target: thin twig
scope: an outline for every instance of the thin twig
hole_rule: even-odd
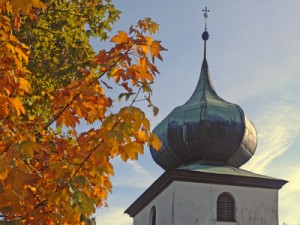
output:
[[[5,152],[7,152],[9,148],[10,148],[13,143],[13,141],[12,141],[3,149],[5,150],[1,151],[0,156]]]
[[[79,14],[73,13],[68,10],[61,10],[56,8],[55,11],[62,12],[73,16],[82,17],[88,17],[88,15],[86,14]]]
[[[49,201],[47,199],[41,202],[37,205],[34,207],[34,209],[39,208],[39,207],[44,205]]]
[[[39,26],[34,26],[34,28],[42,30],[52,34],[55,36],[59,37],[59,34],[50,30],[51,29],[47,29]]]
[[[29,192],[30,192],[33,197],[37,199],[40,204],[41,202],[38,196],[35,195],[26,183],[26,187]]]

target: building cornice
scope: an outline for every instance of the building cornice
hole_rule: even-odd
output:
[[[188,182],[193,183],[202,183],[215,184],[235,186],[239,186],[257,188],[275,189],[278,190],[288,182],[285,180],[278,179],[267,177],[245,176],[226,174],[209,173],[200,171],[194,171],[183,169],[174,169],[165,172],[134,202],[124,211],[132,217],[136,215],[157,196],[174,181]]]

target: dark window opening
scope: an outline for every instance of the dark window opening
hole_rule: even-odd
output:
[[[151,209],[150,214],[150,220],[149,225],[156,225],[156,209],[154,205]]]
[[[217,202],[217,221],[227,221],[234,222],[235,220],[235,202],[233,198],[230,194],[226,193],[223,193],[218,197]]]

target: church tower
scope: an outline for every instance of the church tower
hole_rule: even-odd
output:
[[[278,191],[287,181],[257,174],[238,168],[249,160],[255,152],[257,144],[257,137],[254,125],[246,117],[244,112],[240,106],[228,102],[219,97],[211,82],[206,54],[206,47],[209,36],[206,24],[208,9],[204,10],[205,24],[205,30],[202,35],[204,43],[204,53],[200,76],[195,91],[187,102],[183,105],[177,107],[152,131],[162,140],[162,148],[158,151],[151,149],[153,160],[166,171],[125,211],[134,219],[134,225],[278,225]]]

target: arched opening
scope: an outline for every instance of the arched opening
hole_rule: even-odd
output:
[[[228,193],[223,193],[219,195],[217,201],[217,221],[227,221],[234,222],[235,220],[235,201],[232,195]]]
[[[151,209],[150,213],[149,224],[150,225],[156,225],[156,209],[154,205]]]

